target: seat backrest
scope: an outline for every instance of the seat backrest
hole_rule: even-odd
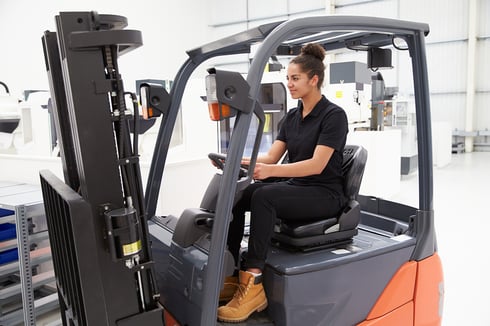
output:
[[[360,187],[364,171],[367,160],[367,150],[359,145],[346,145],[344,149],[343,156],[342,172],[344,176],[344,191],[346,196],[350,199],[356,199],[359,192]]]

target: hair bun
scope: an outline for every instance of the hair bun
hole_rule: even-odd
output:
[[[325,50],[321,45],[313,43],[309,43],[304,45],[301,49],[301,54],[304,55],[311,55],[317,58],[321,61],[323,61],[325,57]]]

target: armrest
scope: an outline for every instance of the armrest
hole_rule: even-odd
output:
[[[359,203],[355,200],[350,200],[345,208],[339,218],[340,230],[341,231],[346,230],[353,229],[357,227],[360,221],[360,207]]]

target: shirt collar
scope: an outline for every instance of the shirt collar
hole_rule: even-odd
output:
[[[327,106],[328,101],[324,95],[323,94],[321,98],[318,102],[313,109],[308,115],[309,116],[317,116],[320,114],[320,110],[326,106]],[[298,110],[302,116],[303,108],[303,103],[300,101],[298,108]]]

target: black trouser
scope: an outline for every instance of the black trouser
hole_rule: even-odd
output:
[[[245,267],[263,269],[277,216],[285,220],[315,220],[335,216],[339,213],[345,202],[343,196],[338,196],[326,187],[306,185],[294,185],[286,181],[279,182],[254,182],[245,189],[242,197],[233,208],[233,219],[230,225],[228,237],[228,247],[238,265],[239,253],[244,230],[245,212],[250,210],[250,235],[248,243],[248,252],[246,256]]]

